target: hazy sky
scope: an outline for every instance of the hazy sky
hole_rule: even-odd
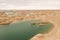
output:
[[[0,9],[60,9],[60,0],[0,0]]]

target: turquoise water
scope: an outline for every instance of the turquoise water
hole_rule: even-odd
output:
[[[0,26],[0,40],[28,40],[35,35],[39,33],[43,34],[47,32],[52,29],[53,25],[53,24],[49,22],[45,25],[40,25],[38,24],[32,25],[31,22],[39,22],[39,20],[34,20],[36,21],[29,21],[21,22],[14,24],[4,25]]]

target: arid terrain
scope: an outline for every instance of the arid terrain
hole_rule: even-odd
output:
[[[15,23],[19,21],[32,20],[41,20],[45,22],[47,22],[48,21],[53,23],[54,24],[54,28],[52,30],[45,34],[38,34],[31,39],[32,40],[60,40],[60,10],[17,10],[15,11],[0,11],[0,24],[7,24],[13,22],[11,23]]]

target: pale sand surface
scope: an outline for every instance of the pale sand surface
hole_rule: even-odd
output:
[[[17,21],[21,21],[32,20],[30,19],[35,20],[36,20],[40,19],[38,20],[42,19],[44,21],[49,21],[53,23],[54,24],[54,28],[52,30],[45,34],[38,34],[31,39],[32,40],[60,40],[60,11],[59,10],[57,11],[41,11],[37,10],[39,11],[17,11],[17,13],[21,14],[21,13],[25,14],[24,13],[26,14],[23,16],[17,16],[10,19],[14,22],[13,23],[19,22]],[[42,17],[41,13],[45,13],[43,14],[47,15]],[[4,23],[3,21],[2,23]],[[9,21],[8,20],[8,22],[9,22]]]

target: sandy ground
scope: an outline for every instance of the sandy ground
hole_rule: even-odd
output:
[[[49,15],[48,20],[54,24],[55,26],[52,30],[52,31],[46,34],[42,34],[41,36],[41,34],[37,34],[36,36],[31,39],[34,40],[60,40],[60,13],[56,13],[54,17],[54,15],[47,14]]]
[[[54,28],[49,32],[45,34],[38,34],[31,39],[32,40],[60,40],[60,11],[59,10],[57,11],[41,11],[37,10],[39,11],[17,11],[18,15],[20,13],[24,14],[25,13],[27,13],[23,16],[17,16],[12,18],[11,20],[13,20],[13,24],[14,23],[18,22],[19,19],[19,21],[23,20],[23,21],[28,19],[29,20],[34,19],[32,20],[41,19],[44,21],[49,21],[53,23],[54,24]],[[43,13],[43,15],[40,14]],[[45,14],[46,14],[46,15],[45,16]],[[0,16],[0,18],[1,18],[1,17]],[[2,21],[2,23],[3,23],[3,22]]]

